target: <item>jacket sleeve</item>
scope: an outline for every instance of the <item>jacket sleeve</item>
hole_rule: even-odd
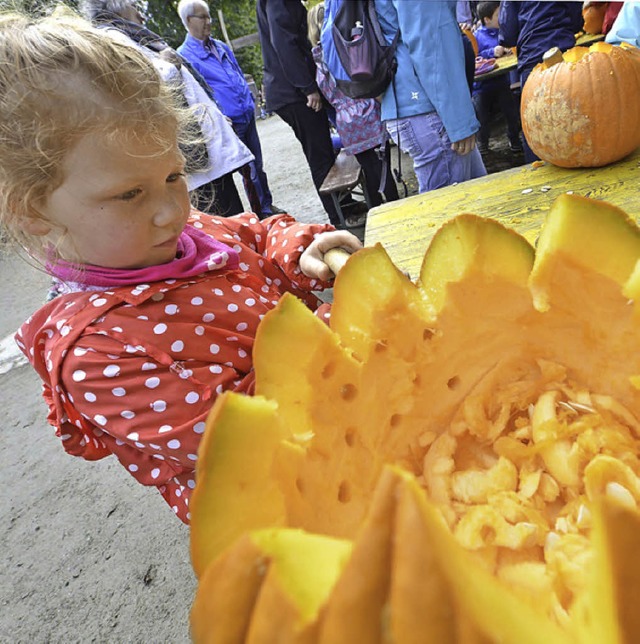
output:
[[[301,51],[298,31],[299,27],[286,7],[287,0],[270,0],[266,4],[266,14],[269,26],[270,40],[277,55],[282,68],[289,83],[300,90],[303,94],[308,95],[318,90],[313,73],[309,69],[305,61],[305,57],[310,57],[310,44],[309,51]]]
[[[499,21],[500,25],[499,32],[499,41],[501,45],[508,47],[516,47],[519,34],[518,11],[517,2],[510,0],[503,0],[499,13]]]
[[[475,35],[478,46],[478,55],[484,58],[495,58],[495,48],[498,43],[490,36],[489,36],[485,30],[478,30]]]
[[[252,212],[225,218],[210,218],[223,227],[221,231],[215,233],[215,237],[224,243],[232,245],[234,241],[240,243],[239,250],[244,245],[263,256],[281,269],[292,282],[295,287],[305,291],[320,291],[331,287],[332,283],[310,278],[304,275],[299,268],[300,257],[316,236],[323,232],[331,231],[335,228],[328,224],[307,224],[296,221],[292,216],[286,214],[273,216],[260,221]]]
[[[217,355],[211,354],[206,382],[199,380],[186,365],[180,372],[177,363],[122,343],[113,337],[93,334],[86,341],[81,339],[64,360],[61,372],[67,411],[81,418],[82,423],[92,427],[98,441],[106,444],[128,471],[143,485],[159,485],[184,472],[193,470],[205,420],[216,397],[225,390],[253,393],[254,378],[249,359],[240,359],[236,350],[228,343],[220,342]]]
[[[475,133],[480,128],[471,99],[465,71],[465,57],[461,31],[449,4],[445,3],[426,3],[403,0],[393,0],[403,41],[407,46],[413,66],[413,70],[444,125],[447,133],[452,142],[461,140]],[[432,33],[433,37],[428,38],[424,35]]]

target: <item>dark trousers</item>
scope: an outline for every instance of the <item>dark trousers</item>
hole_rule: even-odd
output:
[[[336,159],[331,140],[329,122],[325,111],[316,112],[301,102],[287,105],[276,110],[277,115],[291,127],[301,144],[311,172],[313,183],[318,191]],[[336,227],[340,226],[340,219],[330,196],[319,195],[324,208],[328,215],[331,223]]]
[[[371,202],[372,207],[380,205],[383,201],[382,197],[379,191],[382,178],[383,166],[386,166],[384,194],[386,202],[397,200],[399,197],[397,186],[392,173],[390,159],[390,146],[385,146],[384,154],[386,158],[386,164],[384,164],[376,149],[369,149],[355,155],[364,172],[365,182],[366,186]]]
[[[505,77],[505,82],[482,88],[473,95],[473,102],[480,125],[480,129],[477,135],[478,142],[482,144],[488,144],[491,131],[491,123],[493,110],[496,105],[500,108],[506,120],[509,140],[512,143],[518,142],[520,134],[520,124],[517,104],[509,85]]]
[[[531,149],[523,132],[522,138],[524,150],[524,159],[526,163],[530,163],[540,159]],[[521,90],[524,90],[525,83],[533,68],[532,66],[521,70],[520,71]]]
[[[259,206],[257,211],[252,202],[252,208],[259,216],[266,217],[271,215],[272,199],[272,195],[269,188],[266,174],[263,168],[263,159],[261,145],[259,138],[255,117],[252,115],[248,122],[244,123],[234,123],[233,128],[239,138],[247,147],[255,157],[254,161],[249,164],[250,174],[246,175],[243,173],[244,186],[248,196],[249,202],[253,201],[252,193],[255,191]]]
[[[233,179],[232,172],[221,177],[199,187],[191,193],[191,200],[194,207],[199,210],[206,213],[223,216],[231,216],[245,211]]]

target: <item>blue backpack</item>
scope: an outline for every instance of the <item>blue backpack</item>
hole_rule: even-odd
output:
[[[321,41],[324,60],[329,70],[336,80],[338,88],[346,95],[352,98],[376,98],[384,92],[393,79],[397,68],[395,56],[399,34],[396,33],[392,42],[387,43],[378,21],[374,0],[325,0],[325,14],[321,36]]]

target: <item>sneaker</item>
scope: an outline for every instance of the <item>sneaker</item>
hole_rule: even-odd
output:
[[[345,217],[345,228],[350,229],[359,228],[365,226],[367,217],[366,213],[362,214],[356,214]]]
[[[524,151],[522,142],[519,140],[515,140],[517,141],[511,141],[509,145],[509,148],[512,153],[521,153]]]
[[[265,214],[265,216],[268,216],[282,214],[289,214],[288,211],[283,209],[279,207],[274,204],[272,204],[270,208],[270,212]]]
[[[342,203],[341,205],[343,210],[346,214],[353,215],[366,214],[368,211],[368,207],[366,203],[367,202],[354,200],[349,203]]]

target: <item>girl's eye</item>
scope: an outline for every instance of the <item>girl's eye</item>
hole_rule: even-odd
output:
[[[118,198],[124,201],[128,201],[133,199],[137,196],[142,192],[140,188],[136,188],[121,194]]]
[[[170,174],[167,178],[167,183],[172,183],[177,181],[186,175],[185,174],[184,172],[176,172],[178,173],[174,173]]]

